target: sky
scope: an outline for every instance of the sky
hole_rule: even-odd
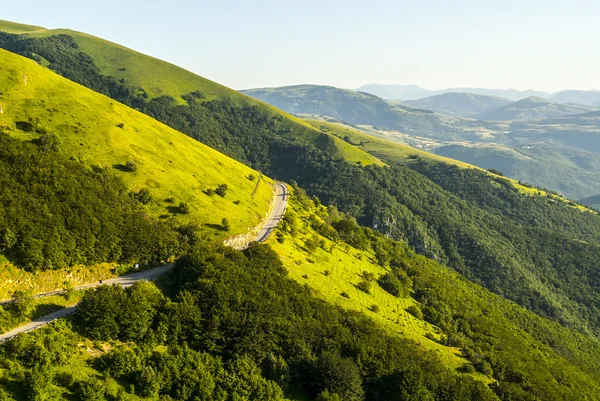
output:
[[[600,89],[600,54],[598,50],[600,2],[596,0],[478,0],[435,0],[303,1],[175,0],[104,0],[91,2],[84,0],[0,0],[0,19],[54,28],[69,28],[95,35],[178,65],[205,77],[236,89],[311,83],[354,89],[366,83],[415,84],[430,89],[465,87],[533,89],[551,92],[567,89]]]

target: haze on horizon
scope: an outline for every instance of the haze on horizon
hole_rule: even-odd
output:
[[[568,3],[555,0],[507,0],[503,2],[460,0],[452,3],[439,0],[428,2],[377,0],[367,3],[360,1],[321,1],[309,0],[299,3],[258,0],[250,3],[237,0],[225,2],[183,0],[170,2],[131,0],[106,0],[97,8],[76,0],[22,0],[4,5],[0,18],[50,28],[68,28],[96,35],[179,65],[205,77],[236,89],[290,85],[308,83],[353,88],[369,83],[417,85],[429,89],[466,87],[531,89],[552,92],[568,89],[600,89],[600,57],[595,50],[593,40],[600,37],[599,2],[590,0],[574,0]]]

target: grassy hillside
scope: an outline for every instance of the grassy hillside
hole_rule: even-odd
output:
[[[390,333],[415,341],[425,350],[432,351],[447,366],[462,372],[470,372],[473,359],[469,360],[468,341],[475,341],[471,346],[478,347],[484,343],[491,347],[480,352],[491,361],[495,371],[501,364],[506,372],[521,369],[537,373],[530,376],[529,391],[542,399],[548,398],[553,391],[570,392],[566,388],[554,387],[552,375],[559,372],[566,373],[574,380],[581,379],[581,372],[586,372],[585,386],[596,386],[593,378],[600,374],[600,365],[584,356],[587,352],[600,353],[600,346],[596,340],[570,331],[557,324],[541,318],[463,279],[453,271],[433,261],[414,255],[410,250],[401,251],[402,269],[408,271],[412,285],[410,292],[400,297],[390,294],[376,281],[390,272],[397,272],[396,261],[384,262],[375,247],[356,247],[342,241],[324,227],[336,226],[337,213],[309,200],[301,193],[293,193],[285,220],[268,242],[279,255],[291,278],[313,289],[316,296],[348,309],[365,313]],[[469,339],[458,348],[446,340],[453,336],[452,329],[442,327],[444,319],[436,313],[428,315],[428,304],[455,316],[450,326],[459,327],[458,321],[464,318],[470,322],[470,329],[460,333]],[[425,311],[425,321],[409,313],[412,305]],[[421,296],[423,287],[437,295],[430,298]],[[490,381],[478,371],[472,373],[477,380]],[[369,276],[373,277],[367,294],[363,285]],[[393,254],[391,243],[386,249]],[[500,374],[493,379],[502,380]]]
[[[437,154],[465,161],[481,167],[497,169],[509,177],[517,177],[524,182],[533,183],[544,188],[551,188],[563,194],[569,194],[569,198],[576,199],[584,197],[591,193],[600,193],[600,183],[597,178],[600,173],[600,155],[574,147],[568,148],[547,143],[542,143],[537,145],[526,145],[515,147],[509,147],[496,144],[453,145],[439,147],[433,150]]]
[[[220,224],[222,216],[230,219],[233,233],[244,231],[257,223],[267,210],[267,205],[272,195],[268,179],[264,181],[255,197],[250,197],[257,182],[246,179],[251,174],[258,176],[256,172],[146,116],[59,76],[22,57],[0,50],[0,63],[7,72],[0,77],[0,102],[4,110],[0,120],[5,132],[14,137],[29,141],[38,137],[41,130],[56,134],[59,138],[62,151],[85,162],[111,168],[135,190],[147,188],[155,200],[149,204],[149,209],[157,216],[170,216],[169,209],[184,201],[190,205],[190,214],[169,217],[187,222]],[[203,191],[216,188],[220,184],[227,184],[229,189],[226,197],[208,196]],[[128,160],[137,164],[137,172],[123,171]]]
[[[415,100],[406,101],[403,103],[416,108],[431,110],[444,115],[464,117],[473,117],[481,113],[496,109],[511,103],[511,101],[504,98],[466,93],[446,93],[443,94]]]

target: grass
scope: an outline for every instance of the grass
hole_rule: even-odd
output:
[[[344,243],[336,244],[317,234],[312,228],[309,222],[316,214],[305,211],[292,194],[286,213],[295,217],[298,224],[297,235],[283,234],[284,242],[279,242],[276,238],[282,235],[280,228],[278,235],[272,235],[267,242],[279,255],[291,278],[302,284],[307,285],[314,290],[317,297],[346,309],[364,313],[385,329],[388,333],[412,339],[424,349],[436,353],[445,364],[452,369],[458,369],[468,364],[467,360],[462,357],[459,349],[444,346],[435,341],[440,339],[439,329],[428,323],[418,319],[407,312],[408,307],[419,304],[412,298],[397,298],[380,288],[374,280],[369,295],[358,288],[358,284],[364,280],[363,273],[367,272],[378,278],[388,271],[376,263],[372,254],[354,248]],[[311,254],[304,245],[305,240],[316,236],[325,243]],[[475,377],[484,381],[488,380],[485,376],[475,373]]]
[[[37,26],[22,24],[4,20],[0,20],[0,30],[6,32],[17,34],[29,33],[41,31],[45,31],[47,29]]]
[[[154,200],[147,207],[151,214],[177,220],[181,223],[208,224],[219,225],[223,217],[227,217],[231,225],[230,234],[216,230],[215,235],[223,237],[243,232],[255,225],[266,212],[273,193],[270,179],[263,180],[254,198],[250,197],[257,183],[246,179],[250,174],[259,175],[256,171],[168,127],[145,115],[63,78],[29,60],[5,51],[0,50],[0,63],[4,71],[0,79],[0,101],[4,113],[0,115],[0,128],[13,137],[28,140],[38,136],[15,129],[15,123],[22,121],[39,121],[40,128],[59,135],[61,151],[90,165],[98,165],[109,168],[117,175],[121,176],[134,192],[142,188],[148,188]],[[203,192],[220,184],[227,184],[229,189],[225,197],[207,195]],[[190,214],[172,213],[180,202],[189,203]],[[134,161],[138,168],[135,172],[122,171],[127,161]]]

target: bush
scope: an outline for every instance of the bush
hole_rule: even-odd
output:
[[[211,196],[213,196],[215,192],[214,189],[210,188],[205,191],[206,195],[213,197]]]
[[[225,216],[223,219],[222,217],[221,226],[223,231],[230,231],[230,224],[227,218]]]
[[[364,280],[360,282],[359,282],[357,286],[357,288],[367,294],[370,294],[371,292],[371,282],[367,281],[368,280]]]
[[[147,188],[143,188],[133,196],[138,201],[143,204],[147,204],[151,202],[152,201],[152,197],[149,190]]]
[[[256,179],[255,175],[253,174],[249,174],[247,177],[248,180],[253,181]]]
[[[369,308],[372,312],[377,313],[380,311],[380,307],[376,304],[374,304]]]
[[[42,150],[46,151],[50,151],[50,150],[54,151],[58,150],[60,144],[60,140],[58,136],[55,134],[50,133],[46,133],[41,136],[39,140],[39,145]]]
[[[215,193],[220,196],[224,198],[228,190],[228,188],[227,184],[221,184],[215,189]]]
[[[131,172],[136,172],[138,168],[136,163],[132,160],[128,160],[125,165],[125,170]]]
[[[390,273],[386,273],[386,274],[380,277],[377,282],[381,288],[390,294],[396,297],[403,297],[408,291],[404,288],[403,284],[394,274]]]
[[[416,318],[420,320],[423,320],[423,314],[421,310],[421,309],[414,305],[410,305],[406,310],[407,312]]]
[[[190,212],[190,207],[188,203],[184,202],[180,202],[177,209],[178,213],[183,214],[189,214]]]

